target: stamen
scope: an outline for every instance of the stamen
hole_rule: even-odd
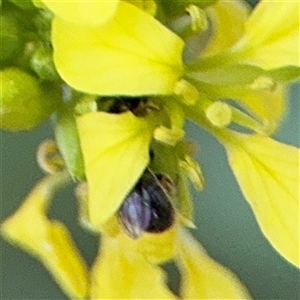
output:
[[[184,137],[185,133],[181,128],[176,128],[170,129],[164,126],[160,126],[156,128],[154,132],[154,138],[157,140],[169,145],[173,146],[175,145]]]
[[[232,119],[232,111],[230,107],[226,103],[222,102],[215,102],[210,105],[209,105],[205,111],[205,114],[208,120],[215,126],[221,128],[223,128],[230,124]]]
[[[191,181],[196,189],[199,190],[203,190],[205,181],[202,171],[198,163],[193,159],[189,156],[187,154],[184,158],[184,160],[180,160],[179,163],[180,168],[187,173],[188,176]]]
[[[259,76],[259,77],[255,79],[253,83],[249,86],[252,90],[274,90],[275,86],[276,88],[276,83],[271,77],[265,76]]]
[[[262,124],[252,117],[247,114],[243,112],[239,109],[234,107],[231,107],[232,113],[232,122],[233,122],[243,127],[248,128],[260,134],[266,134],[265,130],[265,126],[266,125]]]
[[[188,105],[194,105],[197,100],[199,97],[199,93],[197,89],[191,84],[190,83],[183,79],[178,81],[177,82],[174,89],[174,93],[179,96],[180,96],[184,103]]]
[[[208,27],[208,20],[206,14],[202,9],[195,5],[190,5],[186,8],[186,12],[190,15],[191,19],[191,28],[194,32],[205,31]]]

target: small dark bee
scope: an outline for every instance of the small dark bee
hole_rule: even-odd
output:
[[[103,111],[105,111],[109,113],[118,114],[130,111],[136,116],[138,117],[142,117],[146,115],[147,111],[150,107],[147,97],[132,97],[118,96],[116,97],[99,97],[96,101],[98,110]]]
[[[163,185],[156,175],[154,175],[151,171],[147,169],[124,201],[118,212],[119,219],[127,233],[133,238],[136,239],[140,237],[144,232],[153,233],[159,233],[164,231],[171,227],[175,220],[175,212],[168,195],[168,189],[165,189]],[[160,174],[159,177],[169,184],[171,184],[171,180],[166,176]]]

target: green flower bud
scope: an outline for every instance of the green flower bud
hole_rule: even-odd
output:
[[[13,131],[26,130],[32,129],[48,118],[51,113],[56,109],[59,104],[60,96],[60,92],[57,86],[41,85],[38,80],[34,77],[16,68],[6,68],[0,72],[2,81],[1,90],[1,96],[0,98],[1,102],[0,119],[2,128]]]
[[[50,47],[44,47],[42,46],[36,50],[31,59],[31,67],[41,79],[48,80],[55,80],[60,78],[58,74],[54,65],[52,53]]]
[[[17,20],[12,17],[14,16],[2,13],[1,12],[0,21],[0,26],[1,51],[1,55],[0,59],[1,63],[1,67],[5,66],[10,64],[15,57],[23,50],[24,41],[18,27]]]

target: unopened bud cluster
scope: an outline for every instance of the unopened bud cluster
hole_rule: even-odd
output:
[[[50,42],[50,30],[51,14],[35,7],[31,1],[22,1],[14,0],[9,2],[2,2],[1,11],[1,29],[0,34],[1,42],[1,104],[0,117],[2,129],[15,131],[32,129],[48,118],[58,107],[61,97],[60,84],[61,80],[54,66],[52,58],[52,48]]]

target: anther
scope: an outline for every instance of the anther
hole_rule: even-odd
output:
[[[226,103],[222,102],[214,102],[206,108],[205,113],[206,116],[209,121],[215,126],[221,128],[225,127],[231,123],[232,117],[232,111],[230,107]]]
[[[170,129],[164,126],[160,126],[156,128],[154,132],[154,138],[159,141],[172,146],[176,145],[184,136],[185,134],[184,130],[180,128],[174,128]]]
[[[183,79],[178,81],[177,82],[174,89],[174,93],[179,96],[180,96],[184,103],[188,105],[192,105],[195,104],[195,103],[199,97],[199,93],[198,91],[193,85],[186,81],[186,80]]]
[[[195,5],[190,4],[186,9],[186,12],[190,15],[191,19],[191,28],[194,32],[205,31],[208,27],[208,20],[206,14],[202,9]]]
[[[254,80],[254,81],[250,86],[251,89],[254,90],[268,90],[272,91],[276,87],[276,83],[271,77],[265,76],[259,76],[259,77]]]

